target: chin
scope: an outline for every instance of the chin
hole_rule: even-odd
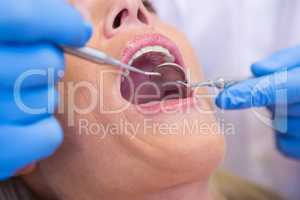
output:
[[[211,110],[211,102],[205,99],[200,99],[196,98],[197,94],[206,92],[204,91],[194,92],[180,85],[175,84],[165,86],[161,84],[162,80],[158,80],[132,72],[125,77],[121,76],[116,77],[116,91],[115,101],[119,105],[127,105],[126,109],[120,114],[114,117],[124,120],[135,127],[134,131],[125,131],[123,137],[119,138],[122,142],[124,148],[140,162],[130,167],[135,168],[142,165],[140,175],[146,176],[149,184],[156,187],[170,187],[177,184],[208,179],[223,159],[224,151],[224,139],[222,133],[216,133],[215,131],[218,126],[213,114],[204,111]],[[180,37],[179,42],[177,37],[168,38],[162,34],[153,33],[141,34],[128,37],[122,51],[116,54],[123,62],[146,71],[152,72],[156,70],[156,67],[166,62],[180,65],[186,76],[172,76],[168,72],[164,81],[183,81],[188,82],[201,80],[201,76],[196,67],[198,63],[194,57],[191,48],[186,41]],[[139,182],[139,175],[135,181]],[[143,85],[145,83],[150,83],[150,85]]]
[[[103,11],[106,7],[99,3],[94,17],[100,21],[94,27],[95,33],[87,46],[101,50],[125,63],[145,71],[161,73],[159,77],[144,76],[130,71],[125,77],[123,70],[109,65],[98,65],[67,55],[67,68],[64,78],[59,86],[61,97],[60,106],[57,116],[62,125],[65,134],[64,142],[58,151],[48,159],[39,162],[37,171],[26,179],[37,189],[51,191],[69,199],[143,199],[135,197],[158,192],[181,185],[193,183],[202,183],[204,187],[208,185],[209,178],[222,162],[224,154],[224,138],[222,133],[216,133],[218,125],[214,117],[210,100],[203,98],[198,98],[198,94],[207,94],[206,90],[193,91],[178,82],[197,82],[203,80],[201,68],[190,44],[183,34],[172,27],[162,22],[156,15],[152,14],[146,25],[139,23],[132,27],[132,22],[127,26],[111,31],[110,37],[106,37],[105,31],[112,30],[111,20],[129,16],[124,12],[115,16],[115,12]],[[118,3],[118,6],[112,6],[116,12],[126,4],[137,5],[135,1],[102,1],[106,4]],[[92,101],[92,95],[96,95],[95,107],[86,112]],[[82,119],[86,122],[84,132],[80,126]],[[92,91],[83,86],[93,87]],[[175,65],[178,68],[168,68]],[[124,19],[124,23],[130,22]],[[106,12],[109,16],[105,17]]]
[[[211,104],[209,100],[196,98],[198,93],[206,93],[205,89],[195,92],[179,85],[163,86],[161,81],[130,72],[127,77],[133,82],[133,90],[129,90],[130,85],[122,75],[121,71],[110,66],[99,66],[71,57],[68,60],[68,67],[63,83],[87,81],[102,89],[96,90],[103,97],[98,101],[102,104],[89,114],[74,114],[76,125],[79,120],[84,119],[90,124],[108,127],[114,124],[130,126],[134,129],[126,129],[122,126],[117,133],[103,137],[96,134],[81,134],[78,126],[68,126],[70,109],[75,109],[70,104],[68,95],[61,93],[64,98],[64,103],[67,107],[64,113],[58,116],[64,128],[65,136],[64,144],[55,155],[40,164],[39,171],[47,182],[62,188],[68,187],[73,189],[74,183],[79,183],[80,190],[87,194],[91,193],[99,197],[104,190],[112,194],[121,195],[128,193],[133,196],[147,192],[157,191],[188,183],[199,182],[207,185],[209,178],[222,162],[224,153],[224,139],[222,133],[216,133],[214,128],[218,126],[211,109]],[[155,71],[155,66],[167,61],[181,66],[185,75],[166,77],[162,80],[194,82],[202,80],[200,68],[191,46],[181,34],[174,34],[169,31],[151,32],[130,31],[106,43],[95,40],[91,40],[91,46],[101,49],[126,63],[147,71]],[[76,100],[77,106],[85,108],[88,104],[89,94],[85,94],[84,90],[79,90],[76,96],[70,98]],[[136,89],[145,82],[150,82],[155,88],[148,87]],[[114,71],[103,77],[99,76],[105,70]],[[100,111],[103,108],[110,113]]]

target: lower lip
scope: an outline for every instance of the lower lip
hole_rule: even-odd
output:
[[[192,97],[189,98],[183,99],[173,99],[160,102],[153,102],[136,106],[138,110],[144,114],[157,114],[168,113],[176,111],[184,112],[186,109],[192,108],[198,104],[200,104]]]

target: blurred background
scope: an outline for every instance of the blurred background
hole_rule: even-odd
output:
[[[190,0],[153,0],[159,15],[166,21],[174,25],[180,30],[184,31],[192,42],[197,53],[207,79],[214,78],[221,76],[236,78],[237,77],[243,78],[251,76],[250,68],[251,64],[267,56],[276,50],[300,44],[300,2],[292,0]],[[271,128],[260,120],[254,111],[240,111],[236,112],[220,112],[217,117],[224,124],[234,124],[235,134],[226,136],[227,144],[227,154],[223,167],[239,176],[246,178],[281,194],[289,200],[298,200],[300,196],[299,186],[300,182],[300,162],[285,157],[276,150],[274,134]],[[267,111],[259,110],[261,114],[268,115]]]

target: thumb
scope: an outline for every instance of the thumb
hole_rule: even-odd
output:
[[[239,109],[244,109],[256,107],[262,107],[269,106],[277,104],[288,104],[295,103],[300,101],[300,68],[296,68],[289,71],[282,72],[276,73],[271,75],[253,79],[248,80],[232,86],[220,93],[216,99],[216,105],[221,108],[230,110]]]
[[[228,110],[243,109],[265,105],[272,101],[274,101],[270,99],[273,98],[272,92],[269,91],[269,88],[266,88],[266,84],[271,85],[267,83],[270,79],[270,77],[263,77],[265,78],[260,78],[248,80],[241,83],[239,83],[228,88],[221,92],[216,99],[216,104],[219,108]],[[263,85],[264,87],[261,86]]]
[[[291,69],[300,65],[300,46],[296,46],[296,47],[284,49],[279,51],[264,59],[255,63],[251,66],[251,70],[254,75],[258,77],[268,75],[277,72]]]

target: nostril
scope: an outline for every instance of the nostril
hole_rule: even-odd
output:
[[[148,22],[147,18],[144,13],[143,13],[141,9],[139,9],[138,12],[137,16],[139,20],[140,21],[145,24],[148,24]]]
[[[122,20],[126,17],[128,16],[129,11],[126,9],[124,9],[120,11],[114,20],[113,24],[113,28],[115,29],[119,28],[122,24]]]

